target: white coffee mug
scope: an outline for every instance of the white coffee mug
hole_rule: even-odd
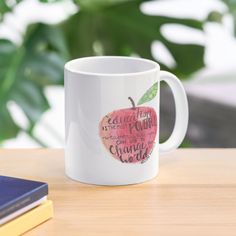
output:
[[[139,183],[152,179],[158,174],[159,168],[159,154],[164,153],[177,148],[181,143],[185,135],[188,122],[188,107],[186,95],[183,86],[176,76],[168,72],[160,71],[160,67],[156,62],[146,59],[130,57],[110,56],[101,56],[97,57],[89,57],[77,59],[67,62],[65,66],[65,113],[66,133],[65,166],[66,174],[71,178],[85,183],[103,185],[122,185]],[[160,81],[165,81],[170,87],[174,96],[176,112],[176,119],[174,128],[172,134],[166,142],[159,144],[159,107]]]

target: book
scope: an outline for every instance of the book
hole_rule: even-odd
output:
[[[22,208],[12,213],[7,216],[4,216],[6,217],[0,219],[0,226],[5,223],[28,211],[39,205],[47,200],[47,197],[46,196],[42,198]]]
[[[17,236],[22,234],[26,232],[40,224],[53,217],[53,206],[52,201],[47,200],[45,202],[29,211],[24,214],[1,226],[0,227],[0,236]]]
[[[35,181],[16,178],[5,176],[0,176],[0,220],[13,213],[27,206],[48,195],[48,186],[46,183]]]

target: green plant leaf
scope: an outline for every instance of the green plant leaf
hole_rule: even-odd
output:
[[[2,0],[0,2],[0,16],[9,11],[11,11],[11,8],[7,5],[6,1]]]
[[[0,40],[0,141],[17,136],[20,129],[12,117],[8,109],[9,102],[14,101],[23,111],[29,121],[29,128],[31,137],[32,131],[35,125],[39,120],[41,116],[50,106],[45,96],[44,91],[47,85],[63,85],[63,69],[65,61],[75,58],[94,55],[123,55],[127,56],[134,55],[154,60],[151,50],[152,43],[156,40],[160,41],[165,45],[172,55],[176,62],[176,67],[170,68],[163,64],[159,63],[162,69],[166,69],[174,73],[182,79],[187,78],[194,72],[203,67],[203,63],[204,47],[200,45],[188,44],[180,44],[170,41],[161,34],[161,29],[164,25],[173,23],[190,27],[195,29],[202,30],[203,22],[191,19],[182,19],[171,17],[146,15],[140,9],[140,5],[147,0],[73,0],[79,7],[79,11],[59,25],[48,25],[40,24],[30,25],[23,37],[23,41],[22,45],[18,46],[7,40]],[[0,1],[0,20],[3,19],[4,14],[12,10],[22,0],[15,0],[13,5],[9,6],[10,1]],[[156,96],[154,90],[147,95],[140,99],[139,104],[150,101],[151,97]],[[61,1],[59,0],[38,0],[47,3]]]
[[[45,3],[51,3],[63,1],[64,0],[39,0],[40,2]]]
[[[151,50],[152,41],[158,40],[162,42],[169,50],[176,62],[176,68],[170,68],[160,63],[162,68],[173,72],[182,79],[188,77],[190,74],[203,67],[203,63],[204,47],[200,45],[186,44],[178,44],[170,41],[161,34],[161,27],[172,23],[184,25],[195,29],[202,30],[203,22],[191,19],[181,19],[172,17],[147,15],[141,12],[140,8],[140,4],[145,1],[138,0],[126,1],[106,1],[101,0],[103,7],[101,8],[93,6],[93,11],[89,6],[83,8],[69,19],[62,24],[62,29],[68,42],[69,48],[72,58],[95,55],[136,55],[154,60]],[[86,3],[90,6],[89,1],[77,0],[81,4]],[[100,50],[96,50],[96,45],[99,45]]]
[[[4,0],[0,0],[0,21],[2,20],[5,13],[10,12],[13,10],[13,9],[21,0],[8,1]]]
[[[145,92],[143,96],[139,99],[138,104],[139,105],[143,104],[153,99],[157,94],[158,86],[157,82],[155,83]]]
[[[63,85],[63,68],[64,64],[68,59],[68,54],[65,43],[63,40],[63,36],[58,28],[54,26],[53,27],[41,24],[37,24],[29,27],[22,44],[23,45],[17,46],[8,40],[0,40],[0,128],[0,141],[8,138],[12,138],[16,136],[20,130],[18,126],[12,118],[8,108],[8,103],[11,101],[15,102],[21,109],[23,111],[29,122],[29,126],[26,130],[30,132],[38,121],[43,113],[50,107],[44,92],[45,87],[49,85]]]
[[[97,1],[91,0],[74,0],[80,7],[81,9],[90,11],[95,10],[96,10],[113,5],[119,4],[125,2],[132,1],[134,0],[95,0]]]
[[[18,133],[20,129],[17,124],[16,125],[6,106],[0,104],[0,142],[5,141],[3,140],[9,139],[16,136]]]

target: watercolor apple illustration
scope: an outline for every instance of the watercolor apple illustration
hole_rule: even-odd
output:
[[[138,106],[151,100],[156,96],[157,92],[157,82],[151,88],[147,90],[145,94],[140,99],[137,107],[131,97],[127,97],[130,101],[132,106],[127,108],[112,111],[103,117],[99,124],[99,134],[103,143],[105,147],[111,155],[117,160],[123,163],[143,163],[148,160],[151,154],[155,144],[155,140],[157,132],[157,116],[155,111],[152,107],[144,106]]]

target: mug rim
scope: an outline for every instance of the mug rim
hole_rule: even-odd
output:
[[[128,56],[90,56],[86,57],[83,57],[74,59],[69,61],[64,65],[64,69],[69,72],[72,73],[83,75],[98,76],[105,76],[103,77],[109,76],[109,77],[113,76],[117,77],[122,76],[134,76],[152,73],[155,72],[160,71],[160,65],[156,62],[152,60],[144,58]],[[82,61],[87,60],[99,60],[101,59],[123,59],[135,61],[139,62],[143,62],[147,63],[152,66],[152,68],[144,70],[138,72],[118,73],[107,73],[93,72],[85,71],[77,69],[72,68],[73,64],[72,66],[73,63]]]

